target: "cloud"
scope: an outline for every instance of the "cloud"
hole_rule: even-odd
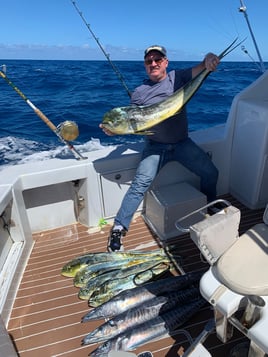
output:
[[[86,43],[80,46],[68,45],[61,45],[25,44],[0,44],[0,51],[2,59],[11,59],[54,60],[106,60],[105,56],[100,47],[97,46],[93,47]],[[105,52],[111,60],[143,60],[144,48],[131,48],[108,45],[102,45]],[[168,55],[170,60],[175,61],[199,61],[203,58],[204,54],[196,53],[190,53],[175,49],[168,49]],[[226,60],[241,61],[248,60],[245,56],[241,56],[241,53],[231,53]]]
[[[38,44],[14,44],[8,45],[4,44],[0,44],[0,51],[2,59],[35,59],[33,60],[42,59],[67,60],[105,60],[105,57],[100,48],[96,47],[92,47],[88,44],[84,44],[81,46],[52,45],[53,46]],[[138,60],[142,58],[142,50],[130,49],[111,46],[104,47],[105,52],[114,60],[123,60],[134,59]]]

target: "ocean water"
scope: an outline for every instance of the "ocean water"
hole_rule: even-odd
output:
[[[6,65],[7,70],[6,74],[10,81],[39,109],[44,113],[55,126],[67,120],[75,121],[79,128],[79,137],[72,143],[79,152],[98,150],[104,146],[116,144],[131,143],[144,140],[142,136],[130,135],[108,137],[99,128],[103,115],[109,110],[116,107],[129,105],[129,97],[125,88],[111,66],[107,61],[58,61],[36,60],[0,60],[0,66]],[[34,161],[44,160],[54,157],[60,157],[64,158],[73,156],[69,149],[61,142],[55,134],[36,114],[33,110],[1,76],[0,79],[0,120],[1,124],[0,139],[0,167]],[[190,131],[208,127],[223,123],[227,120],[229,110],[234,96],[254,81],[261,73],[253,62],[222,62],[216,71],[209,76],[187,106]],[[146,76],[142,61],[113,61],[131,92]],[[196,62],[170,62],[169,69],[184,68],[194,65]]]

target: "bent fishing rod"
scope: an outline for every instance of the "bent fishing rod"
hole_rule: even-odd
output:
[[[90,25],[86,20],[82,13],[77,6],[75,1],[71,0],[72,3],[78,13],[96,42],[106,58],[113,69],[115,73],[121,82],[127,92],[127,93],[131,98],[131,93],[127,86],[125,81],[122,75],[118,69],[112,61],[111,62],[110,56],[105,50],[101,44],[99,40],[96,36],[92,29],[91,29]]]
[[[68,140],[74,140],[78,135],[78,129],[74,122],[67,121],[63,123],[58,127],[55,126],[42,111],[35,106],[14,84],[5,74],[6,69],[6,65],[2,65],[3,70],[4,71],[0,70],[0,76],[6,81],[8,85],[12,87],[14,90],[34,111],[44,122],[57,136],[63,144],[64,143],[71,151],[76,159],[87,159],[81,155]]]

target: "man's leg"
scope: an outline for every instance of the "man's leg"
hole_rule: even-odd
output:
[[[188,169],[200,177],[200,189],[207,197],[208,203],[216,199],[216,188],[218,177],[218,170],[215,166],[210,158],[204,150],[203,150],[189,138],[177,144],[174,153],[174,158],[182,164]]]
[[[139,165],[135,176],[133,180],[131,185],[125,195],[121,204],[121,206],[117,214],[115,219],[115,223],[119,223],[127,230],[128,230],[131,220],[138,207],[143,200],[144,196],[156,175],[158,170],[159,159],[159,155],[150,155],[142,160]]]
[[[108,250],[110,251],[123,250],[121,239],[126,233],[128,229],[133,216],[143,199],[145,194],[150,186],[156,175],[158,171],[159,163],[161,155],[157,154],[153,154],[145,150],[143,157],[139,165],[135,176],[130,186],[123,199],[119,210],[116,216],[114,221],[114,225],[110,233],[110,236],[108,240]]]

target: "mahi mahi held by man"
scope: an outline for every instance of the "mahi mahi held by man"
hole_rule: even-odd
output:
[[[102,122],[102,126],[114,134],[124,135],[125,134],[139,134],[148,135],[152,134],[151,128],[179,112],[189,101],[199,88],[207,77],[212,72],[207,69],[206,68],[181,88],[176,91],[166,99],[155,104],[142,106],[131,106],[114,108],[105,114]],[[232,48],[232,47],[237,40],[236,38],[218,57],[221,59],[237,47],[241,42]]]

